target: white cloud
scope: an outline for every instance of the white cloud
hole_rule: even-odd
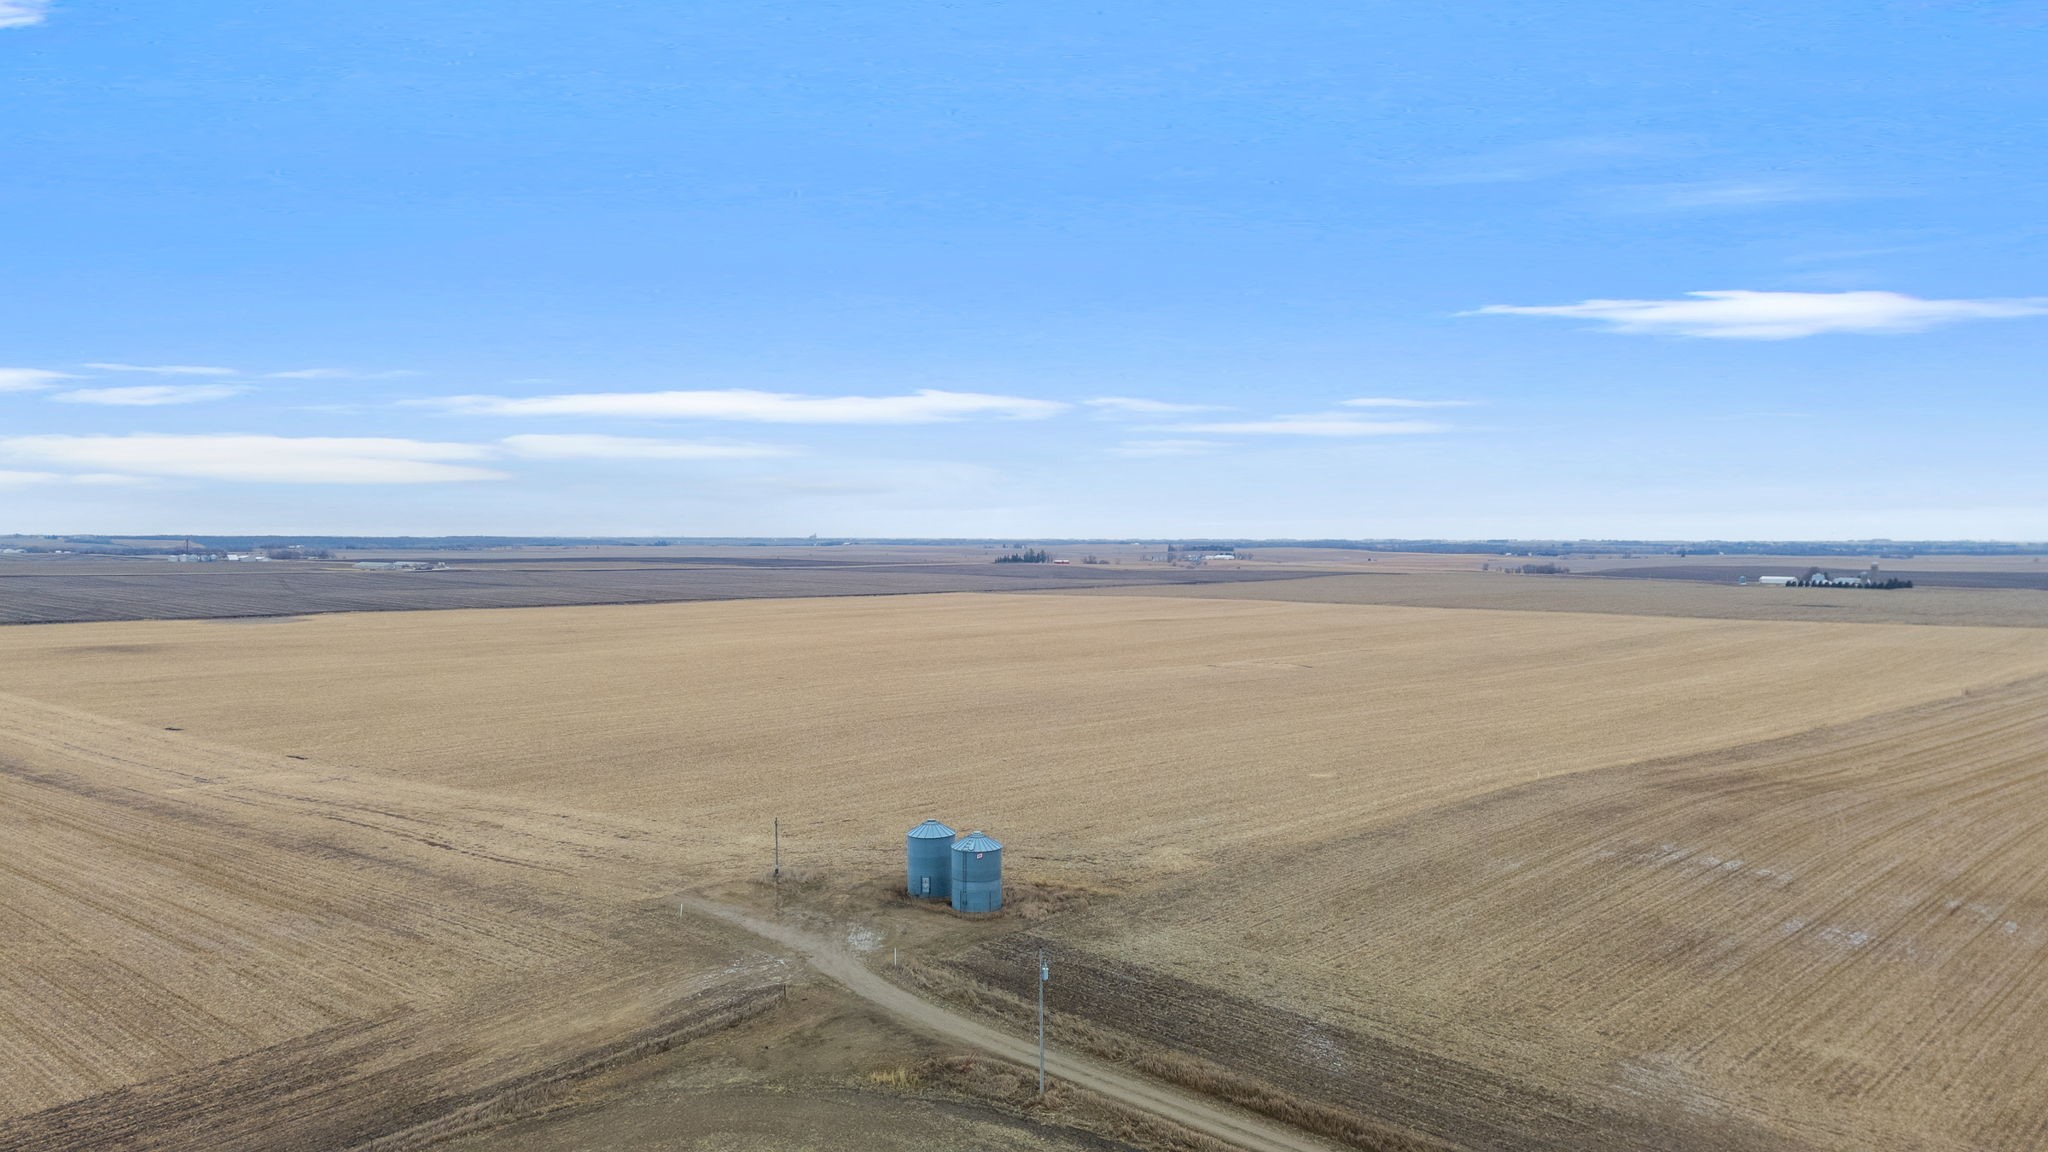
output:
[[[1427,434],[1447,430],[1445,424],[1417,421],[1380,421],[1359,419],[1345,412],[1319,415],[1284,416],[1252,421],[1185,424],[1155,427],[1156,431],[1211,434],[1248,435],[1271,435],[1346,438]]]
[[[29,391],[47,388],[59,381],[77,378],[68,374],[38,369],[14,368],[0,368],[0,392]]]
[[[104,473],[59,473],[42,471],[0,470],[0,488],[24,486],[35,484],[75,484],[93,486],[116,486],[149,483],[144,479],[132,476]]]
[[[1443,400],[1379,397],[1369,397],[1345,400],[1340,403],[1347,407],[1370,408],[1392,408],[1415,409],[1468,407],[1477,405],[1477,401],[1452,399]]]
[[[1672,212],[1759,208],[1783,204],[1822,202],[1854,198],[1857,193],[1795,180],[1708,180],[1624,185],[1604,190],[1598,197],[1610,209],[1622,212]]]
[[[1196,413],[1222,410],[1217,405],[1180,403],[1140,398],[1118,397],[1100,397],[1082,401],[1085,405],[1103,412],[1122,415],[1166,415]]]
[[[235,369],[215,366],[187,365],[137,365],[115,362],[91,362],[83,366],[100,371],[180,376],[232,376],[240,374]]]
[[[2048,315],[2048,298],[1988,299],[1923,299],[1882,290],[1824,293],[1724,290],[1687,293],[1686,299],[1664,300],[1593,299],[1576,304],[1548,306],[1491,305],[1464,315],[1526,315],[1583,319],[1607,325],[1610,332],[1664,334],[1729,339],[1777,340],[1831,333],[1913,332],[1953,322]]]
[[[923,389],[910,395],[822,397],[738,389],[719,390],[568,394],[523,398],[480,395],[459,396],[419,402],[461,413],[504,416],[569,415],[716,420],[808,424],[914,424],[948,422],[979,416],[1015,419],[1041,419],[1066,410],[1066,404],[1029,398]]]
[[[0,437],[0,458],[48,466],[84,468],[126,474],[274,483],[403,484],[502,479],[504,475],[466,462],[488,459],[493,451],[484,446],[390,438],[303,438],[257,435],[140,435],[48,435]]]
[[[121,387],[77,389],[60,393],[50,398],[59,402],[114,406],[160,406],[202,402],[229,398],[247,390],[239,386],[219,384],[193,385],[149,385]]]
[[[418,374],[410,370],[389,370],[373,372],[361,372],[344,369],[320,368],[307,368],[266,373],[264,378],[287,380],[368,380],[393,379],[411,376]]]
[[[507,450],[518,456],[543,460],[633,459],[707,460],[785,457],[795,454],[792,450],[774,445],[712,443],[605,435],[535,434],[505,437],[501,442]]]
[[[1224,446],[1218,441],[1193,439],[1127,440],[1110,450],[1113,455],[1134,458],[1151,458],[1202,454]]]
[[[1691,150],[1676,138],[1649,136],[1586,136],[1530,142],[1484,153],[1445,160],[1414,177],[1415,182],[1430,185],[1475,185],[1525,183],[1555,179],[1678,155]]]
[[[0,0],[0,29],[30,26],[42,23],[46,18],[50,5],[49,0]]]

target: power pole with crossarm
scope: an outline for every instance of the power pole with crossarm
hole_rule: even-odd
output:
[[[1045,1092],[1045,1027],[1044,1022],[1045,988],[1049,980],[1049,969],[1043,948],[1039,952],[1038,1009],[1039,1072],[1039,1093],[1042,1097]]]

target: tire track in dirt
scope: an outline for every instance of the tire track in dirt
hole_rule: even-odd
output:
[[[240,749],[0,694],[0,941],[0,1148],[25,1149],[344,1147],[422,1125],[427,1131],[626,1053],[753,1013],[773,999],[771,969],[735,963],[722,934],[700,931],[649,904],[686,850],[632,819],[533,809],[483,795]]]
[[[770,920],[701,898],[689,897],[681,901],[682,910],[736,926],[801,955],[815,970],[909,1026],[1027,1065],[1035,1065],[1038,1051],[1033,1043],[923,999],[872,972],[834,940],[810,933],[792,924]],[[1047,1052],[1047,1073],[1128,1105],[1253,1152],[1330,1152],[1332,1146],[1309,1136],[1067,1052]]]
[[[1197,878],[1042,930],[1068,957],[1068,997],[1096,981],[1090,1020],[1450,1141],[1485,1147],[1638,1147],[1630,1123],[1666,1131],[1649,1145],[1711,1148],[2036,1149],[2048,1139],[2048,922],[2048,681],[2036,677],[1772,741],[1544,780],[1358,831],[1297,853],[1228,858]],[[1024,996],[1011,941],[960,958],[965,974]],[[1504,1078],[1512,1093],[1478,1089],[1464,1069]],[[1190,1023],[1226,1012],[1220,1029]]]

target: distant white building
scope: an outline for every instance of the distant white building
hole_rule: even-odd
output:
[[[1798,583],[1798,578],[1787,576],[1760,576],[1756,582],[1761,585],[1785,587]]]

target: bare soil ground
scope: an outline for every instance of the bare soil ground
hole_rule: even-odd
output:
[[[1961,554],[1886,555],[1874,552],[1855,555],[1746,555],[1696,554],[1680,557],[1669,554],[1626,557],[1603,555],[1570,556],[1560,560],[1578,572],[1612,573],[1619,570],[1679,566],[1696,569],[1718,569],[1731,574],[1760,567],[1770,570],[1816,567],[1832,571],[1857,571],[1876,562],[1884,572],[1896,568],[1933,572],[2038,573],[2048,566],[2048,556],[2036,554],[1967,555]]]
[[[1847,576],[1863,571],[1865,564],[1804,565],[1766,560],[1760,563],[1739,566],[1681,564],[1628,567],[1592,570],[1590,574],[1605,577],[1700,581],[1725,584],[1736,583],[1745,577],[1752,581],[1763,575],[1803,576],[1809,566]],[[1994,570],[1881,566],[1880,577],[1911,582],[1917,587],[1937,587],[2048,590],[2048,568],[2037,564]]]
[[[1026,1067],[1042,1057],[1049,1090],[1052,1083],[1093,1093],[1249,1152],[1328,1152],[1329,1146],[1289,1127],[1117,1069],[1065,1049],[1048,1053],[1035,1047],[1032,1030],[990,1025],[938,1004],[890,980],[863,961],[861,948],[849,946],[838,925],[827,921],[821,926],[786,909],[779,915],[690,896],[681,902],[682,910],[730,923],[801,957],[807,966],[901,1023]],[[886,971],[898,971],[893,951]]]
[[[829,984],[800,982],[776,1008],[741,1027],[715,1033],[565,1087],[527,1116],[442,1144],[450,1152],[581,1152],[588,1149],[646,1152],[767,1148],[823,1152],[850,1148],[911,1152],[968,1147],[1003,1152],[1113,1152],[1137,1148],[1116,1135],[1148,1137],[1141,1119],[1083,1106],[1071,1094],[1049,1106],[1017,1097],[977,1072],[978,1055],[902,1029]],[[1172,1147],[1147,1138],[1145,1147]]]
[[[1366,828],[1294,854],[1246,851],[1182,885],[970,949],[955,963],[977,981],[1027,997],[1031,949],[1048,944],[1063,972],[1061,1008],[1350,1108],[1478,1146],[1528,1148],[2036,1148],[2048,1141],[2048,856],[2048,682],[2035,679],[1773,741],[1546,780]]]
[[[977,1067],[977,1056],[915,1037],[805,982],[799,971],[743,934],[678,913],[671,898],[673,846],[662,827],[570,809],[508,806],[487,796],[259,753],[7,695],[0,697],[0,927],[0,1147],[14,1150],[135,1149],[409,1148],[476,1131],[476,1146],[556,1147],[594,1138],[601,1147],[939,1147],[958,1143],[1020,1150],[1134,1147],[1214,1152],[1198,1140],[1082,1093],[1028,1100],[1016,1075]],[[622,1093],[619,1085],[665,1067],[688,1074],[690,1090]]]
[[[1218,565],[1225,568],[1247,564],[1289,566],[1339,571],[1363,571],[1400,573],[1427,572],[1479,571],[1483,565],[1501,563],[1503,559],[1499,552],[1472,553],[1400,552],[1356,549],[1274,546],[1259,546],[1248,549],[1249,560]]]
[[[772,997],[775,970],[735,963],[722,935],[676,917],[660,892],[658,830],[569,810],[514,807],[399,778],[373,779],[12,696],[0,697],[0,937],[7,945],[0,986],[0,1145],[12,1149],[165,1147],[268,1148],[285,1132],[309,1146],[340,1147],[490,1105],[494,1098],[742,1018]]]
[[[1000,993],[1034,938],[1060,950],[1058,1010],[1148,1050],[1179,1053],[1471,1147],[2032,1148],[2048,1139],[2047,953],[2048,649],[2035,629],[1807,623],[1153,596],[955,595],[33,626],[0,631],[0,1147],[317,1146],[462,1130],[604,1067],[760,1010],[785,972],[757,948],[674,912],[677,891],[746,881],[766,871],[770,818],[783,819],[785,862],[927,964]],[[997,833],[1028,902],[969,931],[901,927],[872,887],[900,867],[902,829],[930,814]]]
[[[683,858],[730,871],[766,866],[771,818],[781,816],[789,862],[888,872],[902,849],[893,831],[934,813],[1015,835],[1017,860],[1088,882],[1109,875],[1128,886],[1198,865],[1232,843],[1291,844],[1530,780],[1796,732],[2048,668],[2048,648],[2032,630],[1860,627],[1161,598],[951,596],[311,617],[282,622],[185,621],[16,628],[0,632],[0,689],[229,745],[487,793],[501,800],[659,821]]]
[[[1189,584],[1284,578],[1295,573],[1272,569],[1204,570],[1150,566],[959,563],[863,563],[846,560],[687,557],[663,564],[636,557],[567,560],[527,557],[456,557],[448,571],[369,571],[340,564],[303,562],[176,564],[153,560],[56,557],[0,564],[0,624],[283,616],[321,613],[639,603],[828,596],[868,596],[1141,584]]]
[[[2032,589],[1935,587],[1889,590],[1734,586],[1732,576],[1711,583],[1679,580],[1586,578],[1578,576],[1521,576],[1492,572],[1444,572],[1432,574],[1325,575],[1270,583],[1139,589],[1101,588],[1075,592],[1082,595],[1172,597],[1628,615],[1709,619],[1804,621],[1867,624],[1957,625],[1979,627],[2048,627],[2048,593]]]

